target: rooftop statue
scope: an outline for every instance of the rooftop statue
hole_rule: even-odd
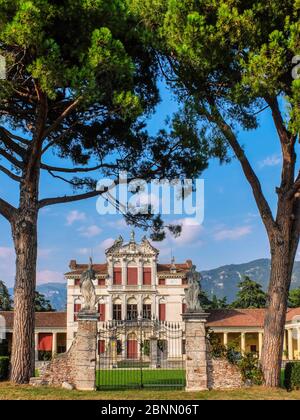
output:
[[[96,278],[96,274],[93,268],[92,258],[90,258],[90,261],[88,269],[82,273],[80,283],[81,294],[82,294],[84,300],[84,304],[82,308],[82,311],[93,312],[95,311],[96,303],[97,302],[95,288],[93,282]]]
[[[196,271],[196,267],[194,264],[191,269],[187,274],[188,283],[188,287],[185,289],[185,293],[187,309],[188,312],[203,312],[203,310],[200,303],[200,291],[201,293],[200,282],[201,276],[199,272]]]

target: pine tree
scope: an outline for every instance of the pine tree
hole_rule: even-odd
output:
[[[4,282],[0,280],[0,311],[11,311],[13,302],[11,298],[8,290]]]
[[[262,286],[249,278],[248,276],[245,276],[243,281],[238,284],[240,289],[237,295],[237,300],[232,303],[231,307],[240,309],[257,308],[265,308],[267,300],[267,294],[262,290]]]

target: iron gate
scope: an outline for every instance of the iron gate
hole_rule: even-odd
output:
[[[114,321],[102,323],[98,335],[98,366],[96,379],[97,389],[155,388],[175,388],[179,389],[185,387],[185,378],[184,361],[185,346],[182,324],[145,319],[138,320]]]

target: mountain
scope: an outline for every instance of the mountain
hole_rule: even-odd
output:
[[[50,301],[51,305],[55,310],[60,311],[64,311],[66,310],[67,300],[67,284],[65,283],[46,283],[48,284],[39,285],[37,286],[37,290],[42,294]]]
[[[262,285],[264,290],[266,290],[268,285],[270,273],[270,259],[259,259],[248,263],[227,265],[211,270],[201,272],[202,276],[202,288],[207,292],[208,296],[216,295],[217,297],[222,298],[226,296],[229,303],[235,299],[238,288],[238,284],[241,280],[243,276],[247,275],[252,279]],[[67,288],[66,283],[46,283],[48,284],[39,285],[37,288],[40,293],[44,294],[54,308],[58,311],[63,311],[66,309],[67,297]],[[294,268],[292,280],[292,288],[300,287],[300,261],[296,261]],[[12,296],[12,291],[10,288],[9,292]]]
[[[206,291],[209,296],[215,295],[220,298],[227,297],[228,303],[232,302],[235,298],[239,282],[240,282],[243,276],[247,275],[253,280],[261,284],[264,290],[267,291],[270,273],[270,259],[259,259],[248,263],[227,265],[211,270],[201,272],[202,276],[202,288]],[[294,268],[291,288],[295,288],[300,287],[300,261],[296,261]]]
[[[66,310],[67,298],[67,287],[66,283],[45,283],[47,284],[38,285],[37,288],[38,292],[44,295],[50,302],[52,307],[57,311],[64,311]],[[9,289],[9,292],[12,297],[13,295],[13,289]]]

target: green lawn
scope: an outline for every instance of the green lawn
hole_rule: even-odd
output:
[[[183,370],[151,369],[144,369],[141,371],[138,369],[112,369],[108,370],[102,370],[97,372],[96,384],[99,389],[105,389],[140,388],[142,383],[144,388],[153,388],[157,387],[172,388],[184,388],[185,384],[185,371]]]
[[[192,393],[188,393],[184,391],[145,390],[107,391],[88,392],[76,391],[68,391],[61,388],[22,386],[16,386],[6,382],[0,383],[0,400],[104,400],[108,401],[113,400],[142,400],[146,401],[157,400],[247,400],[300,400],[300,391],[296,391],[289,393],[281,389],[271,389],[260,387],[227,391],[209,391]]]

